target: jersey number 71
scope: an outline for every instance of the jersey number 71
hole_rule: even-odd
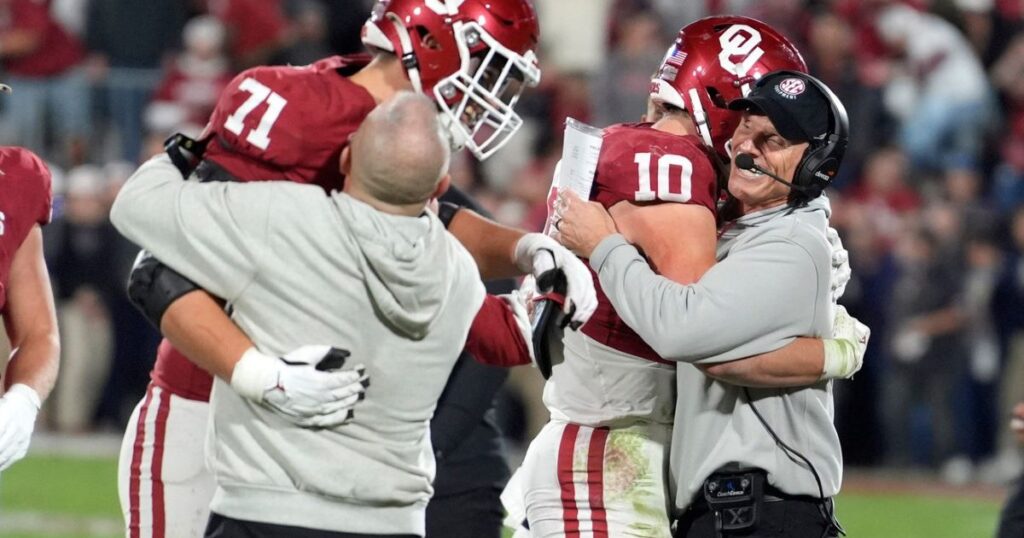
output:
[[[250,130],[245,140],[263,150],[267,149],[270,143],[269,132],[287,104],[287,100],[263,84],[252,78],[246,78],[239,85],[239,90],[249,92],[249,97],[225,120],[224,128],[236,135],[240,135],[245,128],[244,120],[259,104],[266,102],[268,106],[255,129]]]

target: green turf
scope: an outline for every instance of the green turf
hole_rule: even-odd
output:
[[[986,538],[994,536],[1000,507],[998,502],[992,501],[911,495],[849,493],[840,495],[837,504],[837,513],[850,538],[866,537],[875,538]]]
[[[62,457],[34,456],[18,462],[0,476],[0,509],[6,512],[27,510],[37,512],[81,516],[120,517],[117,493],[117,462],[113,459],[82,459]]]
[[[3,513],[26,511],[70,517],[100,518],[117,522],[120,517],[116,487],[116,462],[112,459],[81,459],[33,456],[22,461],[3,473],[0,483],[0,538],[117,538],[113,536],[78,534],[27,534],[24,529],[4,532]],[[850,538],[987,538],[994,534],[999,508],[999,502],[949,497],[915,495],[852,493],[841,494],[837,504],[837,512]]]

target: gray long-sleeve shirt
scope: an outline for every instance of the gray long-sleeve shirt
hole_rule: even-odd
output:
[[[465,340],[471,323],[483,301],[484,289],[472,258],[433,215],[406,217],[383,214],[341,192],[326,195],[319,187],[282,182],[244,184],[185,182],[165,157],[148,161],[124,186],[111,212],[117,229],[171,267],[232,306],[232,318],[263,352],[278,356],[309,342],[350,349],[353,362],[364,363],[373,382],[351,423],[328,430],[302,429],[241,397],[219,379],[214,387],[208,461],[219,484],[211,508],[222,515],[240,519],[336,531],[372,534],[424,534],[425,507],[430,496],[435,464],[427,424]]]
[[[656,274],[641,255],[619,235],[607,238],[595,249],[590,261],[618,315],[664,358],[689,363],[725,362],[779,349],[800,336],[822,337],[831,333],[830,251],[826,236],[830,210],[826,198],[819,198],[803,208],[778,207],[746,215],[726,226],[718,242],[717,263],[694,285],[680,285]],[[677,372],[678,391],[670,463],[675,489],[675,506],[680,512],[687,507],[707,476],[731,462],[767,470],[771,484],[788,493],[819,496],[818,486],[806,465],[784,454],[754,414],[754,410],[742,387],[710,379],[690,364],[679,364]],[[799,389],[748,389],[755,406],[779,437],[811,460],[821,478],[825,496],[837,494],[843,469],[839,442],[833,423],[834,413],[830,383],[823,382]]]

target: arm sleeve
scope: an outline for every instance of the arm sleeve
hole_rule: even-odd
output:
[[[123,235],[148,251],[167,265],[209,292],[230,302],[234,300],[256,276],[258,261],[266,251],[270,201],[274,195],[273,189],[287,185],[282,183],[266,183],[247,185],[228,183],[200,183],[182,180],[182,176],[166,156],[160,156],[144,164],[129,180],[119,194],[111,211],[111,221]]]
[[[468,351],[464,351],[455,366],[437,406],[434,416],[431,421],[431,434],[433,447],[439,460],[456,449],[480,424],[486,412],[491,409],[494,398],[508,376],[508,369],[489,366],[474,359]]]
[[[680,285],[656,274],[633,246],[628,244],[622,236],[614,235],[600,243],[589,262],[598,274],[603,289],[620,317],[664,359],[696,363],[724,362],[775,350],[789,343],[797,336],[811,334],[818,287],[816,267],[809,253],[797,244],[780,237],[757,237],[745,245],[735,245],[731,254],[714,266],[694,285]]]

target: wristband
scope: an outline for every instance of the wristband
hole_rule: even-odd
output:
[[[29,403],[37,412],[41,407],[41,400],[37,392],[32,388],[25,384],[18,383],[11,386],[4,395],[5,398],[19,398]]]
[[[231,377],[230,384],[234,391],[245,398],[259,403],[263,401],[263,397],[268,388],[275,386],[277,379],[276,359],[265,355],[251,346],[245,351],[240,359],[234,366]]]
[[[853,343],[847,340],[839,339],[823,339],[824,353],[824,366],[822,375],[819,379],[824,380],[833,379],[848,378],[855,373],[856,357],[857,352]]]

